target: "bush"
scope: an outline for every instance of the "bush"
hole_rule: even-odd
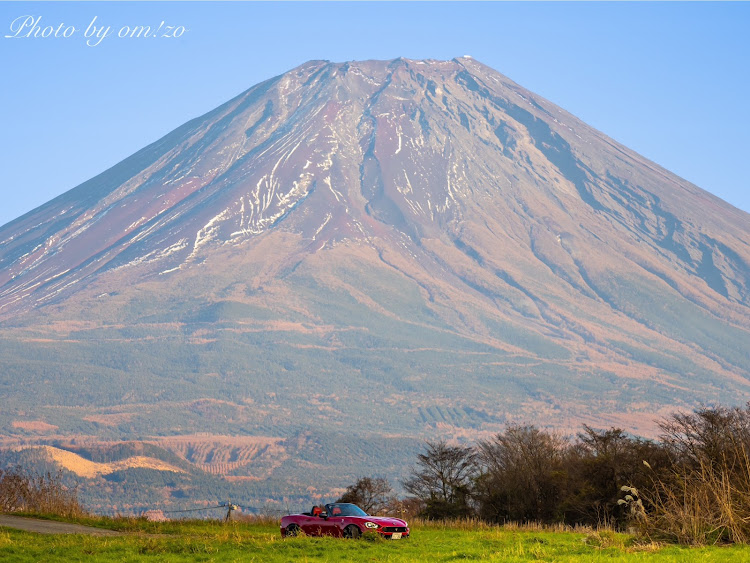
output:
[[[568,489],[562,508],[566,522],[596,526],[609,526],[622,529],[627,526],[631,517],[629,509],[620,503],[622,486],[628,486],[643,489],[653,482],[653,476],[657,473],[663,477],[671,466],[671,460],[667,450],[662,444],[627,435],[622,429],[596,430],[584,425],[584,431],[578,435],[578,442],[568,450],[564,463],[569,473]]]

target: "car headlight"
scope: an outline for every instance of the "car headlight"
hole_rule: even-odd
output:
[[[373,522],[365,522],[365,526],[370,529],[376,529],[379,527],[378,524],[377,524]]]

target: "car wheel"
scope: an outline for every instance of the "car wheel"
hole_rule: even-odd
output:
[[[287,527],[286,532],[286,536],[289,537],[295,537],[300,533],[300,529],[298,525],[296,524],[291,524]]]
[[[343,537],[349,539],[356,539],[360,538],[361,534],[361,530],[355,525],[349,525],[344,529],[343,533]]]

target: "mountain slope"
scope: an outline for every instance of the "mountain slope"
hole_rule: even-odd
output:
[[[750,216],[635,154],[549,102],[471,58],[446,61],[311,62],[254,87],[215,110],[188,123],[109,170],[0,229],[0,350],[6,367],[0,385],[19,407],[0,414],[5,435],[83,434],[116,439],[201,432],[287,436],[309,429],[389,437],[474,436],[495,431],[511,419],[561,426],[619,424],[649,432],[654,414],[699,402],[742,402],[750,390]]]

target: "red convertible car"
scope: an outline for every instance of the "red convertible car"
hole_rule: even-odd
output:
[[[311,512],[284,516],[281,521],[281,533],[283,537],[290,536],[295,536],[301,533],[308,535],[327,535],[348,538],[359,538],[364,532],[373,532],[390,539],[400,539],[409,537],[410,532],[407,524],[404,520],[386,517],[369,516],[356,505],[347,503],[334,503],[325,505],[325,511],[317,506],[312,507]]]

